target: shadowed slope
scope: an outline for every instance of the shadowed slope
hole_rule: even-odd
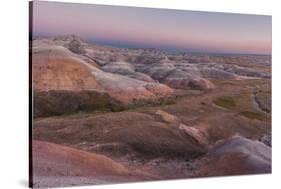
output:
[[[113,155],[136,155],[137,158],[143,159],[159,157],[170,157],[172,158],[183,157],[187,159],[192,159],[206,153],[206,148],[200,144],[196,143],[192,137],[186,135],[184,131],[182,131],[175,127],[156,120],[153,115],[134,112],[120,112],[116,113],[110,113],[98,115],[80,116],[72,116],[61,118],[49,118],[37,120],[34,123],[34,139],[48,141],[77,147],[89,151],[104,153],[109,153]]]

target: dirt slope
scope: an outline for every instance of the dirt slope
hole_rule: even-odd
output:
[[[64,146],[52,143],[33,140],[32,145],[33,155],[33,172],[34,176],[35,186],[39,187],[43,187],[52,186],[52,181],[58,179],[60,179],[63,184],[62,186],[66,186],[71,183],[72,185],[79,184],[79,178],[85,179],[93,184],[101,182],[111,182],[134,181],[141,180],[150,178],[146,175],[132,172],[128,171],[125,167],[109,158],[105,156],[87,152]]]

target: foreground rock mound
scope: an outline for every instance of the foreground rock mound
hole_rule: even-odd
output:
[[[205,161],[199,170],[196,176],[220,176],[231,175],[254,174],[271,173],[271,148],[263,143],[257,141],[253,141],[239,136],[235,136],[227,140],[218,144],[209,152]]]
[[[72,148],[52,143],[39,141],[33,141],[32,144],[33,156],[32,161],[33,159],[33,174],[37,176],[34,177],[34,187],[50,187],[53,185],[58,186],[64,186],[84,184],[112,183],[116,182],[129,181],[136,181],[142,179],[148,179],[143,175],[139,174],[130,172],[122,165],[105,156],[92,153],[86,152]]]

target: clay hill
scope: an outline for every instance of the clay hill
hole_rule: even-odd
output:
[[[33,157],[34,187],[45,187],[112,183],[151,180],[246,174],[271,173],[271,55],[239,55],[180,53],[164,52],[156,49],[136,48],[118,48],[85,42],[75,35],[46,38],[35,38],[32,42],[33,119]]]
[[[151,178],[143,173],[130,171],[120,164],[111,159],[104,156],[79,150],[73,148],[67,147],[52,143],[47,142],[43,142],[34,140],[32,145],[34,153],[32,154],[33,158],[33,174],[35,175],[33,179],[36,184],[34,187],[47,187],[70,186],[74,183],[79,184],[86,184],[85,181],[89,184],[102,183],[113,183],[125,181],[134,181],[147,180]]]

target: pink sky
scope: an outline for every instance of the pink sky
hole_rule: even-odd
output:
[[[44,1],[35,1],[33,12],[33,29],[34,35],[45,35],[50,36],[71,34],[75,34],[88,41],[95,41],[102,44],[124,47],[152,47],[173,50],[179,50],[205,52],[247,53],[267,54],[271,54],[271,16],[221,13],[191,11],[160,9],[111,6],[84,4],[47,2]]]

